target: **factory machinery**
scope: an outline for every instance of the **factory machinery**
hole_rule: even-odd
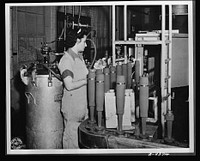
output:
[[[167,127],[168,127],[166,138],[172,142],[172,144],[162,144],[157,140],[158,122],[158,98],[156,90],[151,91],[150,88],[149,74],[145,71],[141,77],[139,74],[139,61],[135,59],[135,62],[130,61],[126,63],[118,63],[115,67],[111,64],[102,69],[89,68],[88,81],[88,98],[89,118],[81,123],[78,129],[79,137],[79,144],[81,148],[166,148],[173,147],[172,131],[172,120],[168,121]],[[21,76],[22,80],[26,86],[25,96],[27,97],[26,120],[26,148],[33,149],[62,149],[63,119],[61,112],[60,112],[63,88],[62,80],[56,63],[49,63],[49,57],[50,49],[46,44],[42,48],[43,62],[37,62],[33,63],[28,67],[24,65],[21,69]],[[153,110],[153,116],[149,117],[148,113],[150,105]]]
[[[90,113],[90,118],[79,125],[79,145],[83,148],[168,148],[179,147],[183,146],[173,140],[172,133],[172,127],[174,116],[171,107],[171,80],[172,32],[177,32],[172,30],[172,5],[167,5],[169,10],[169,31],[165,30],[166,4],[161,5],[162,11],[162,29],[160,30],[150,32],[148,31],[142,31],[136,34],[134,38],[127,38],[127,5],[124,5],[124,40],[116,40],[115,11],[117,6],[113,5],[112,10],[112,64],[106,67],[102,70],[90,70],[88,77],[88,98]],[[148,56],[148,50],[145,50],[145,45],[160,45],[161,47],[160,57],[161,65],[156,67],[161,68],[160,77],[160,84],[157,84],[158,89],[154,85],[155,72],[152,72],[152,67],[155,71],[155,60]],[[154,115],[149,117],[150,107]],[[134,45],[134,48],[128,47],[128,45]],[[161,132],[161,136],[157,137],[160,130]],[[135,47],[135,54],[133,51]]]
[[[167,129],[162,138],[158,138],[159,122],[159,102],[158,104],[159,93],[156,88],[152,89],[154,76],[146,67],[147,51],[141,52],[141,49],[139,45],[136,49],[136,53],[140,53],[134,59],[134,61],[126,59],[125,60],[117,62],[114,55],[112,58],[113,62],[101,69],[94,69],[93,66],[95,58],[89,67],[88,82],[88,98],[89,118],[81,123],[78,129],[79,139],[79,146],[82,148],[173,148],[179,147],[175,143],[172,137],[172,131],[173,115],[170,110],[166,116],[167,125]],[[63,83],[58,70],[56,62],[50,62],[50,54],[51,50],[45,42],[41,49],[41,51],[43,58],[42,62],[37,62],[33,63],[28,67],[24,65],[21,69],[21,78],[26,86],[25,96],[27,97],[26,120],[26,147],[30,149],[62,149],[63,122],[63,118],[60,111],[63,88]],[[149,116],[150,107],[153,115]],[[78,27],[84,27],[80,23]],[[113,53],[115,53],[115,49],[114,47]],[[115,41],[113,47],[116,43]]]
[[[139,76],[138,64],[137,60],[133,68],[133,62],[129,62],[126,64],[118,64],[115,66],[112,65],[103,69],[90,69],[88,76],[88,95],[89,115],[89,119],[85,120],[79,127],[79,145],[83,148],[154,148],[175,147],[170,144],[161,144],[162,141],[158,142],[157,134],[158,126],[158,112],[157,114],[158,107],[157,103],[158,101],[158,97],[155,90],[149,94],[149,78],[147,73],[145,73],[141,76]],[[172,120],[168,125],[167,136],[167,141],[172,140]],[[153,108],[154,114],[153,118],[148,118],[149,105],[150,101]],[[135,71],[135,78],[132,78],[132,71]]]

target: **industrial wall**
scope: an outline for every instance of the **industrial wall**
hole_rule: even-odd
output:
[[[82,9],[79,8],[80,6],[75,6],[74,9],[74,15],[78,15],[80,10],[82,10],[81,11],[81,16],[85,16],[91,18],[91,30],[95,30],[96,32],[96,33],[95,37],[91,37],[92,40],[94,41],[97,48],[97,59],[103,57],[105,54],[105,50],[109,50],[110,52],[111,42],[111,32],[112,34],[111,27],[111,22],[110,17],[111,11],[109,6],[81,6],[81,8]],[[73,12],[73,6],[66,6],[66,12],[72,14]],[[60,7],[58,7],[58,11],[60,12],[64,12],[64,6]],[[111,56],[111,51],[110,54]]]

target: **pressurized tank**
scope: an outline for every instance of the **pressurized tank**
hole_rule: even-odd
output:
[[[26,75],[22,76],[22,80],[26,85],[25,96],[27,97],[26,116],[26,144],[27,148],[32,149],[62,149],[63,122],[63,118],[61,114],[61,104],[63,89],[62,81],[58,79],[59,72],[56,68],[47,68],[40,64],[35,64],[28,70]]]

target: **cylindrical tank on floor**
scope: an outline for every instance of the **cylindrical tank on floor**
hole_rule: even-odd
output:
[[[26,118],[26,144],[27,148],[32,149],[62,149],[63,122],[63,119],[60,111],[61,107],[61,103],[62,97],[63,87],[61,79],[59,81],[59,74],[57,68],[51,68],[45,67],[41,64],[35,64],[29,70],[25,76],[21,75],[22,80],[26,85],[25,96],[27,97]]]

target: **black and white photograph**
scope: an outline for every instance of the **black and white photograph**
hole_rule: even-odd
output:
[[[5,3],[5,28],[6,58],[6,144],[5,150],[7,155],[46,154],[68,155],[72,154],[79,155],[128,155],[157,156],[196,155],[196,123],[195,60],[195,26],[196,22],[195,1],[100,1],[78,2],[16,3]]]

